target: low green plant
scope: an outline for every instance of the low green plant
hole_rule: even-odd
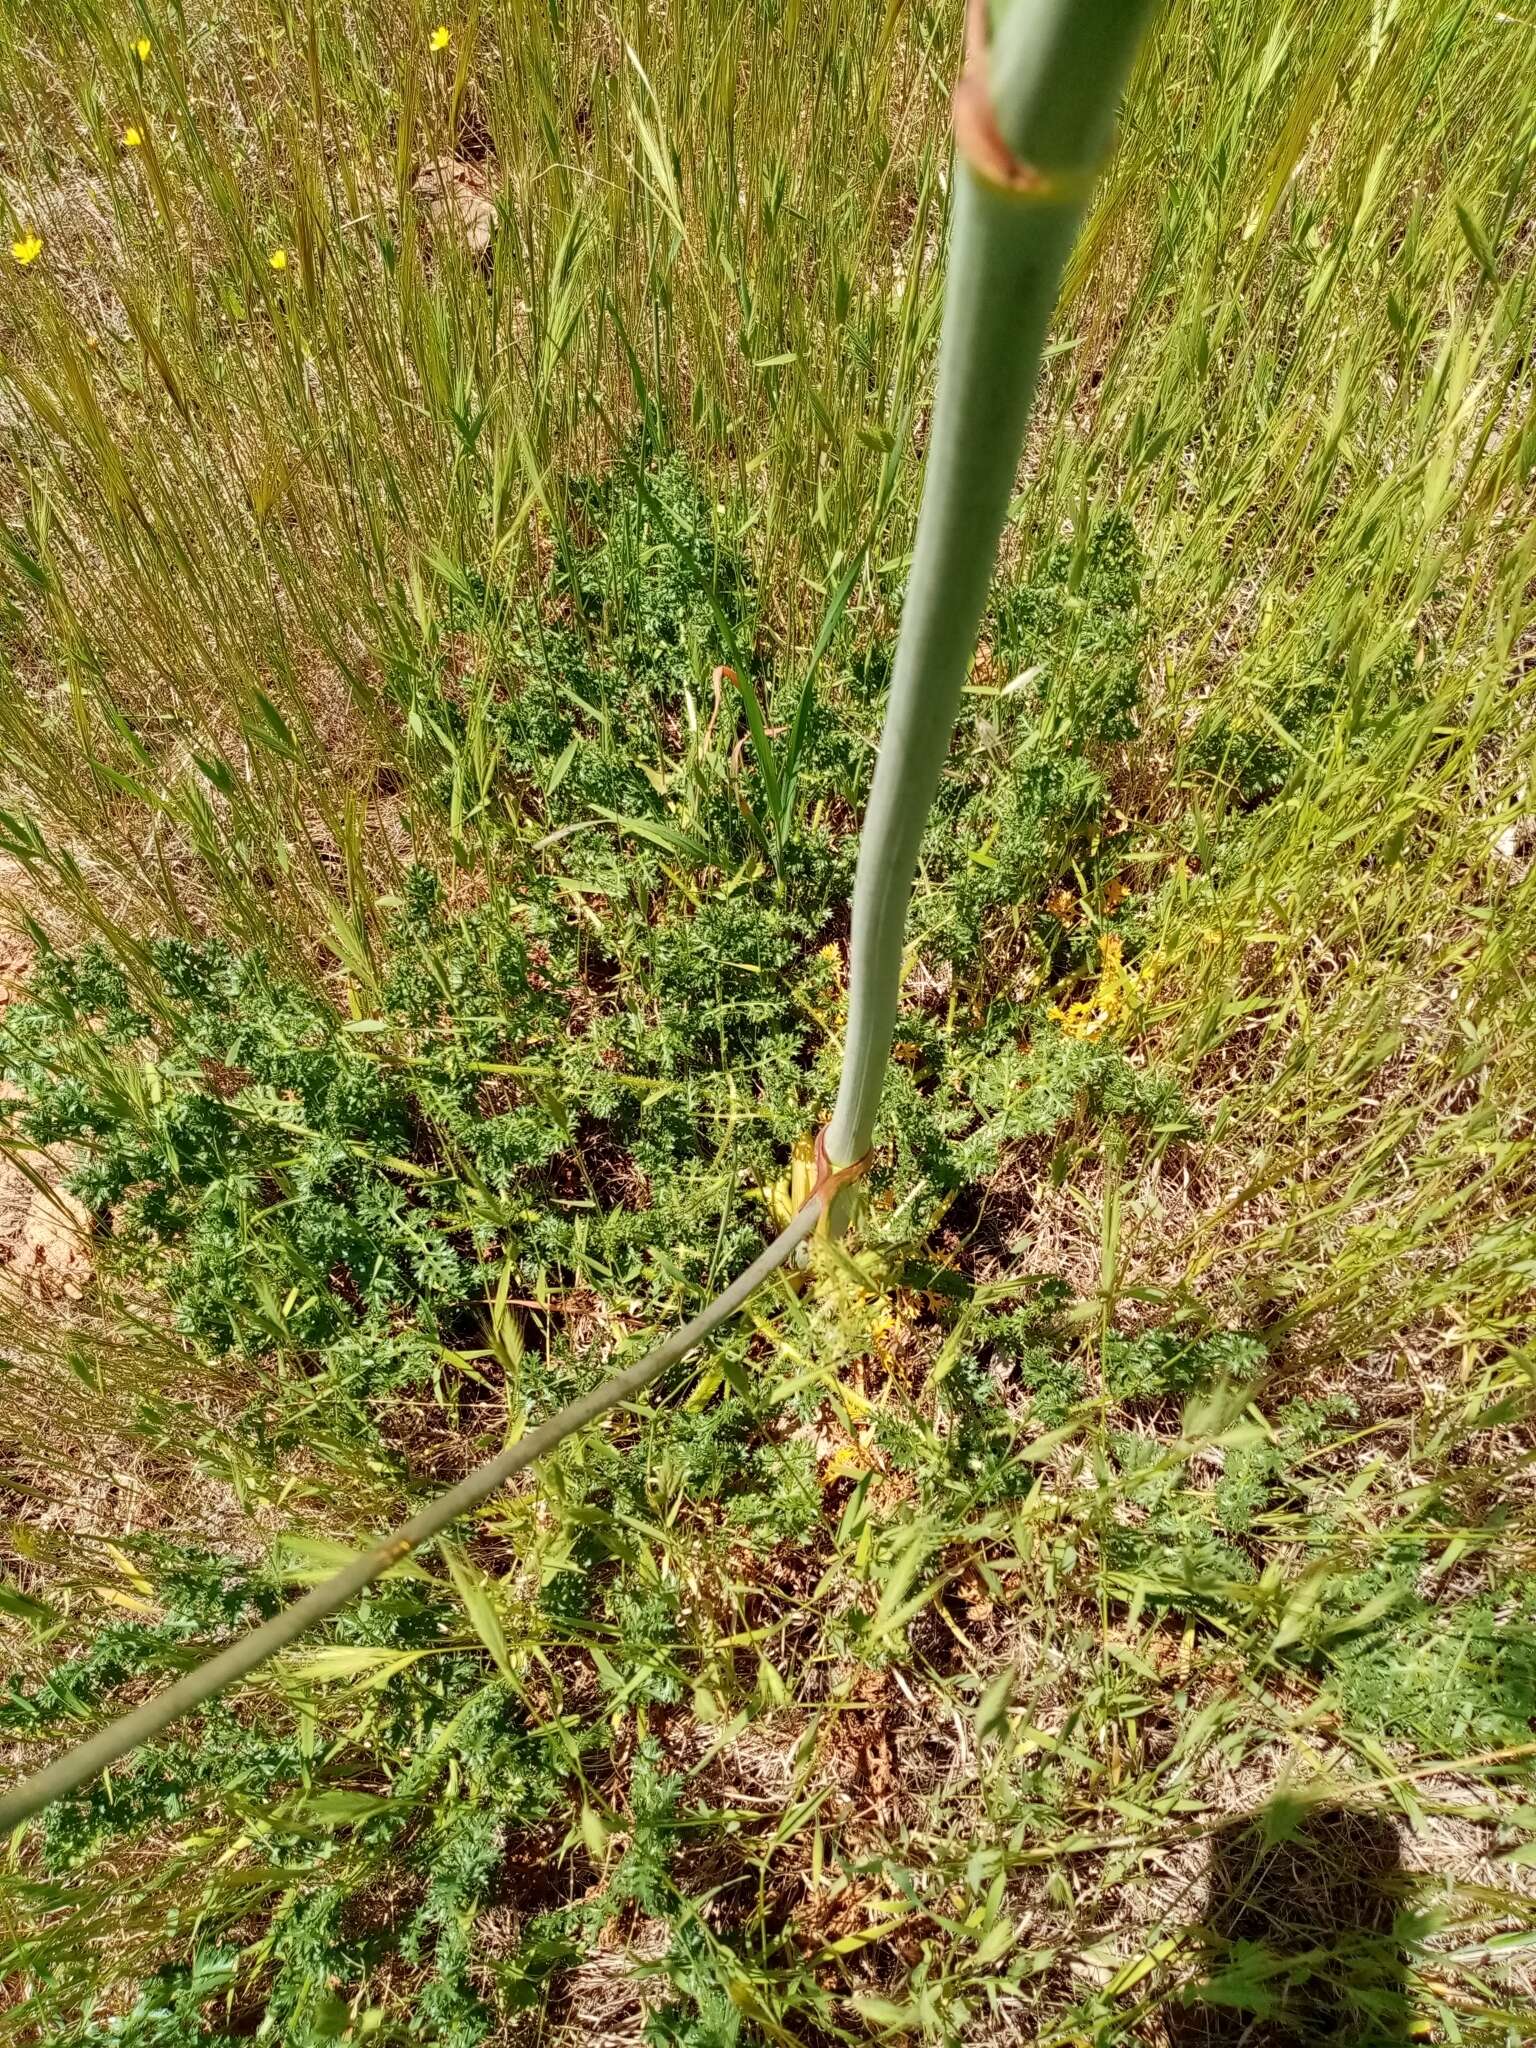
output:
[[[156,1973],[140,1988],[129,2012],[100,2021],[90,2020],[60,2038],[61,2048],[101,2048],[108,2043],[114,2048],[227,2048],[238,2036],[208,2026],[205,2016],[208,2006],[230,1991],[236,1974],[237,1958],[233,1950],[199,1949],[188,1965],[173,1965]]]
[[[1172,1330],[1151,1330],[1132,1336],[1108,1335],[1104,1351],[1104,1378],[1107,1391],[1116,1400],[1125,1401],[1186,1396],[1205,1391],[1219,1383],[1245,1387],[1262,1368],[1266,1353],[1262,1341],[1242,1332],[1219,1331],[1203,1335],[1188,1335]]]
[[[1446,1606],[1417,1592],[1412,1567],[1418,1561],[1411,1552],[1399,1561],[1336,1582],[1329,1592],[1328,1689],[1352,1723],[1390,1737],[1408,1738],[1447,1754],[1524,1749],[1536,1716],[1536,1612],[1528,1592],[1518,1581],[1499,1582]]]

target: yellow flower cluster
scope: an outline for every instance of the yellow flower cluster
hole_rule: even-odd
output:
[[[1100,936],[1100,974],[1097,986],[1090,996],[1063,1007],[1053,1005],[1049,1013],[1066,1037],[1083,1040],[1096,1040],[1147,1000],[1166,963],[1161,953],[1154,951],[1145,956],[1138,970],[1124,964],[1123,943],[1120,933],[1106,932]]]

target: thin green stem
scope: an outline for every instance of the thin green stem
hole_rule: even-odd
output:
[[[75,1790],[107,1766],[154,1737],[174,1721],[294,1643],[312,1625],[338,1612],[359,1592],[582,1427],[628,1401],[729,1319],[762,1282],[786,1263],[815,1228],[827,1197],[817,1192],[751,1265],[702,1311],[638,1361],[606,1379],[483,1464],[320,1585],[171,1684],[166,1689],[0,1795],[0,1835],[13,1828],[55,1800]]]

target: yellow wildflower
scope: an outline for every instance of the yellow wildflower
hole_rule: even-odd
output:
[[[1104,905],[1107,913],[1112,914],[1128,897],[1130,892],[1126,884],[1117,877],[1107,883],[1104,893]]]
[[[430,45],[433,51],[442,51],[448,48],[451,40],[451,34],[449,29],[445,24],[439,23],[432,31],[430,39]]]
[[[141,63],[147,62],[152,52],[152,43],[150,38],[146,36],[138,39],[135,46],[137,57]]]
[[[823,1488],[829,1488],[843,1478],[856,1478],[871,1468],[858,1441],[848,1439],[834,1448],[822,1463],[819,1474],[820,1483]]]
[[[123,130],[122,139],[124,147],[131,149],[142,146],[143,138],[142,134],[138,127],[130,124]]]
[[[42,251],[43,241],[36,233],[30,233],[11,244],[11,252],[14,260],[18,265],[25,266],[30,265]]]
[[[1048,1014],[1060,1025],[1063,1036],[1071,1039],[1094,1040],[1102,1034],[1106,1020],[1102,1012],[1091,999],[1070,1004],[1064,1009],[1059,1006],[1052,1006]]]
[[[1123,966],[1123,941],[1118,933],[1103,933],[1100,938],[1101,965],[1099,983],[1091,996],[1062,1008],[1054,1005],[1049,1013],[1059,1024],[1065,1037],[1083,1040],[1095,1040],[1122,1017],[1126,1009],[1128,993],[1135,988],[1137,976]]]
[[[281,272],[286,269],[288,260],[286,252],[283,248],[277,248],[271,252],[268,259],[271,269],[276,272]]]

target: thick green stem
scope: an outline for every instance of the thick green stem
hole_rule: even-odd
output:
[[[990,107],[996,130],[988,159],[957,110],[954,222],[935,401],[917,533],[883,735],[861,841],[853,903],[848,1026],[842,1077],[826,1148],[834,1167],[861,1158],[871,1146],[899,1005],[906,919],[921,840],[941,774],[984,607],[1022,446],[1043,340],[1066,258],[1111,128],[1120,90],[1151,0],[1015,0],[996,30],[990,58],[991,95],[978,80],[978,52],[971,51],[970,106]]]

